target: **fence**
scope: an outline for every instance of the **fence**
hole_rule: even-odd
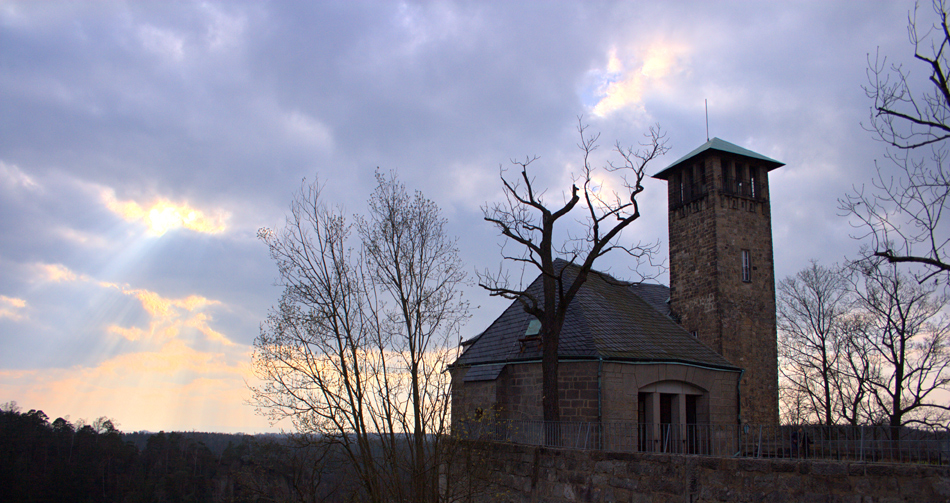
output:
[[[770,426],[699,424],[642,424],[627,422],[570,422],[548,423],[537,421],[492,420],[466,422],[457,426],[453,433],[462,438],[576,449],[630,452],[647,452],[765,458],[805,458],[877,462],[898,462],[948,465],[950,461],[950,430],[943,428],[922,429],[881,426],[841,426],[789,425]]]

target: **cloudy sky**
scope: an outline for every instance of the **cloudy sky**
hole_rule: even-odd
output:
[[[470,271],[498,267],[498,233],[482,220],[481,205],[501,198],[498,170],[513,158],[541,157],[532,167],[557,201],[578,164],[577,116],[601,134],[604,157],[613,143],[636,144],[651,124],[660,123],[673,149],[647,171],[654,173],[706,141],[704,99],[708,100],[710,134],[786,163],[771,175],[776,277],[792,274],[814,257],[830,264],[858,251],[847,220],[837,215],[837,200],[855,185],[869,182],[884,148],[862,129],[870,105],[862,90],[868,55],[877,51],[927,77],[912,60],[905,23],[911,2],[808,2],[86,2],[0,2],[0,400],[74,419],[110,416],[125,430],[265,431],[271,426],[247,404],[251,346],[268,308],[277,301],[276,270],[255,231],[281,225],[291,197],[304,177],[325,182],[324,201],[361,213],[374,184],[374,169],[395,170],[410,189],[419,189],[441,206]],[[666,256],[666,200],[664,183],[651,179],[643,198],[644,215],[623,239],[661,241]],[[465,335],[475,334],[500,313],[503,303],[474,288],[465,292],[475,308]],[[621,256],[602,263],[618,277],[633,276]]]

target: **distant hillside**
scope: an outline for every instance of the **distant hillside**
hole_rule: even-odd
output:
[[[216,457],[220,457],[230,444],[237,445],[248,442],[252,439],[260,441],[286,442],[289,435],[269,433],[252,435],[241,433],[230,434],[226,433],[202,432],[166,432],[170,433],[176,433],[184,439],[204,444]],[[122,440],[133,444],[141,451],[146,448],[148,440],[155,432],[140,431],[128,433],[121,433]]]

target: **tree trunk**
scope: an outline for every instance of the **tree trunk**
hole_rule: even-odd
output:
[[[425,447],[425,440],[423,432],[423,418],[419,385],[418,359],[413,354],[412,369],[412,395],[414,426],[414,462],[412,480],[415,501],[421,502],[426,500]]]
[[[555,422],[560,421],[559,404],[558,353],[558,339],[545,334],[542,339],[543,343],[542,370],[543,378],[543,395],[542,399],[543,415],[544,422]]]
[[[559,398],[558,357],[558,338],[549,336],[549,332],[545,331],[542,338],[543,346],[542,364],[543,384],[542,389],[543,393],[542,402],[544,425],[545,445],[560,446],[560,421]]]

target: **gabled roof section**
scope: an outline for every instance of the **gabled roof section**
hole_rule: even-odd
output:
[[[655,178],[667,180],[673,169],[699,155],[704,152],[711,150],[742,156],[762,161],[769,171],[784,165],[783,163],[715,137],[710,140],[673,163],[663,170],[652,176]]]
[[[687,332],[667,316],[669,289],[661,285],[630,284],[616,279],[606,274],[592,271],[569,307],[559,341],[559,358],[597,359],[663,363],[687,363],[729,370],[739,369]],[[528,314],[519,300],[515,300],[496,320],[465,349],[453,366],[481,365],[541,360],[541,347],[537,339],[526,338],[526,331],[534,317]],[[557,269],[564,271],[565,281],[572,281],[579,268],[560,259],[556,264]],[[527,289],[528,294],[540,298],[542,290],[540,275]]]

